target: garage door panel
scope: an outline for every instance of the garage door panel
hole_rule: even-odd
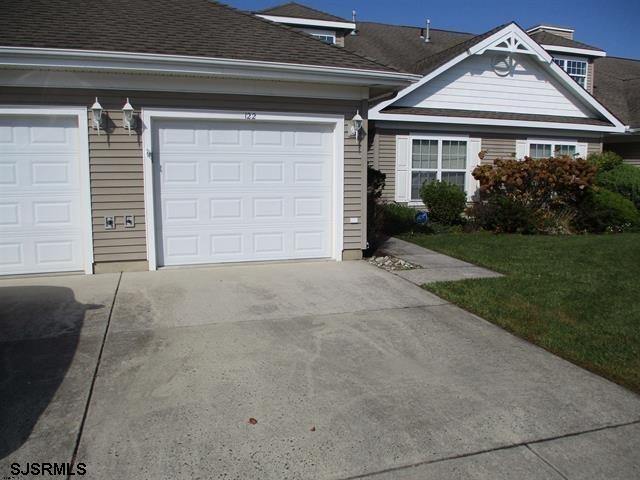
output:
[[[15,274],[83,270],[83,234],[82,230],[80,172],[77,117],[27,115],[1,115],[0,120],[0,221],[0,274]]]
[[[219,121],[161,121],[156,126],[160,166],[157,170],[160,191],[157,200],[161,221],[159,229],[159,264],[164,265],[300,258],[331,257],[333,140],[331,127],[323,125],[291,124],[227,123]]]
[[[286,225],[294,225],[307,221],[314,223],[323,222],[330,222],[331,214],[330,189],[323,189],[312,193],[303,190],[281,194],[274,194],[266,188],[258,192],[246,193],[242,192],[228,193],[224,192],[214,195],[207,195],[207,192],[190,197],[174,194],[166,194],[162,200],[162,219],[165,226],[192,224],[201,227],[240,223],[260,224],[264,223],[273,224],[277,222]]]

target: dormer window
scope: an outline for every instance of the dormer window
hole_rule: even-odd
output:
[[[312,34],[312,36],[319,39],[325,43],[330,44],[335,44],[335,36],[330,35],[318,34]]]
[[[328,44],[332,45],[336,43],[336,35],[335,31],[312,28],[301,28],[302,31]]]
[[[557,57],[553,59],[555,63],[568,73],[571,78],[584,88],[587,89],[587,62],[584,60],[565,58],[559,58]]]

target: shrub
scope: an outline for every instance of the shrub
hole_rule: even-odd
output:
[[[530,234],[537,233],[542,220],[540,210],[513,198],[498,193],[494,193],[470,207],[467,212],[472,224],[477,228],[494,231],[498,233],[515,233]]]
[[[381,196],[385,185],[386,175],[378,170],[368,167],[367,176],[367,238],[371,248],[375,248],[380,239],[383,227],[384,219],[384,207],[381,203]]]
[[[430,220],[448,225],[460,223],[462,214],[466,206],[466,193],[456,185],[438,181],[434,182],[425,182],[420,191],[420,196],[429,211]]]
[[[408,206],[396,203],[388,203],[383,206],[383,221],[384,225],[383,229],[386,233],[391,235],[411,231],[416,227],[415,220],[416,210]]]
[[[495,160],[493,165],[482,165],[475,168],[472,175],[480,182],[480,198],[485,199],[498,194],[506,197],[518,204],[536,209],[550,210],[560,208],[575,206],[581,201],[588,189],[595,181],[596,167],[591,163],[581,159],[574,160],[568,157],[556,157],[558,158],[536,159],[526,158],[522,161],[512,159],[504,160]]]
[[[636,229],[640,224],[640,213],[633,203],[618,193],[603,188],[591,189],[580,206],[576,222],[577,226],[583,230],[596,233],[609,232],[617,232]]]
[[[636,208],[640,209],[640,169],[631,165],[625,164],[620,164],[612,168],[598,171],[596,178],[597,185],[620,194],[635,204]]]
[[[610,170],[615,168],[623,164],[623,160],[620,156],[613,152],[607,151],[600,153],[594,153],[590,154],[587,158],[588,162],[595,166],[599,172]]]

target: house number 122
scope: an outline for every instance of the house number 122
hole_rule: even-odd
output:
[[[256,118],[256,113],[252,112],[245,112],[244,117],[245,115],[245,119],[250,120],[255,120]]]

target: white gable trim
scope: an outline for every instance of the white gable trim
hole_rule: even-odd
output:
[[[542,46],[545,50],[555,52],[568,53],[578,55],[604,57],[607,55],[606,52],[599,50],[581,49],[581,48],[562,46],[542,44]]]
[[[281,23],[293,25],[308,26],[313,26],[327,28],[332,28],[352,30],[356,30],[356,24],[352,22],[347,22],[331,21],[310,19],[293,17],[281,16],[258,14],[257,16],[276,23]]]
[[[515,23],[512,23],[463,52],[418,81],[402,90],[393,98],[380,103],[369,111],[369,119],[377,120],[392,119],[390,114],[381,113],[381,111],[454,66],[473,55],[481,54],[488,50],[511,51],[533,55],[546,65],[551,74],[564,86],[581,100],[599,113],[612,123],[615,127],[601,127],[590,125],[582,125],[577,129],[619,132],[623,132],[625,127],[620,121],[592,96],[572,79],[564,70],[554,63],[551,55],[532,39]],[[414,115],[393,115],[397,117],[409,117],[405,120],[394,118],[400,121],[429,122],[433,121],[433,117]],[[524,122],[526,125],[518,121],[507,121],[508,125],[520,126],[541,126],[548,127],[555,124],[551,124],[543,122]],[[449,117],[437,117],[440,123],[463,123],[458,121],[454,121]],[[502,125],[499,120],[480,119],[482,124]],[[558,123],[566,128],[576,129],[576,125]],[[506,41],[509,48],[497,46]],[[477,123],[470,119],[464,118],[466,123]],[[518,49],[518,45],[523,45],[527,50]]]
[[[578,131],[588,132],[588,131],[608,133],[619,133],[625,131],[625,127],[607,126],[554,122],[544,122],[506,119],[497,119],[443,116],[400,114],[370,113],[369,112],[368,120],[385,121],[410,122],[416,123],[474,125],[489,126],[516,127],[552,129]]]

